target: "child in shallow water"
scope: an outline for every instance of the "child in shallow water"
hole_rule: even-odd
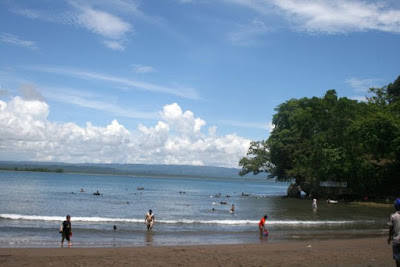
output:
[[[261,236],[266,232],[268,233],[267,229],[265,227],[265,222],[268,217],[269,216],[265,215],[264,216],[260,221],[258,227],[259,225],[260,236]]]

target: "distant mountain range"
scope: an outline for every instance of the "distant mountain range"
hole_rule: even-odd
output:
[[[48,171],[60,172],[61,171],[67,173],[85,173],[100,174],[123,175],[152,176],[169,176],[216,178],[241,178],[238,174],[241,169],[209,166],[170,165],[158,165],[136,164],[99,164],[89,163],[79,164],[61,163],[39,162],[0,161],[0,169],[5,170],[40,170],[44,169]],[[248,178],[266,179],[267,175],[260,174],[259,176],[248,175]]]

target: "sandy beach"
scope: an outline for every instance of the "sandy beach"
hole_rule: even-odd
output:
[[[183,246],[128,247],[112,248],[80,248],[76,247],[68,248],[0,248],[0,266],[137,266],[394,266],[395,264],[392,258],[391,245],[387,245],[385,238],[372,238],[370,239],[363,239],[311,241],[271,242],[266,242],[255,244],[217,245]]]

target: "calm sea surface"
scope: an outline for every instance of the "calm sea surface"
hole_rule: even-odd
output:
[[[285,199],[288,183],[275,183],[252,179],[156,178],[119,176],[18,172],[0,172],[0,247],[58,247],[60,240],[59,227],[67,214],[71,215],[73,234],[72,240],[75,247],[101,247],[124,246],[216,244],[269,242],[287,240],[298,240],[381,236],[386,238],[387,230],[386,223],[392,210],[391,208],[375,208],[355,206],[341,203],[329,205],[324,202],[319,202],[317,211],[312,209],[310,200]],[[260,239],[257,223],[264,214],[268,214],[267,227],[270,233],[268,237]],[[152,231],[147,232],[144,223],[144,215],[151,208],[155,215],[156,223]],[[235,214],[228,211],[233,203],[236,208]],[[101,192],[100,197],[92,194],[97,191]],[[82,187],[86,192],[80,193]],[[112,229],[115,224],[118,230]]]

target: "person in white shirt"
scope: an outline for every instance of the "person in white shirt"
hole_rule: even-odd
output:
[[[389,227],[389,231],[388,244],[392,243],[393,253],[393,258],[396,262],[396,267],[400,267],[400,198],[397,198],[394,202],[394,207],[396,211],[396,212],[391,215],[388,223]]]
[[[317,208],[317,199],[314,198],[312,204],[312,208],[315,209]]]

